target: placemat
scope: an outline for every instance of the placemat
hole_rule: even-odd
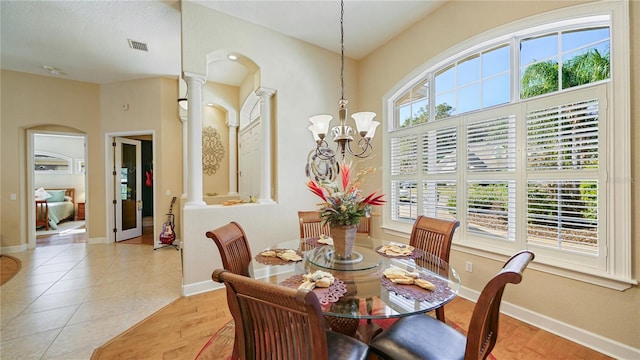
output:
[[[290,261],[284,260],[278,257],[273,257],[263,256],[259,254],[255,256],[255,260],[262,264],[269,265],[285,265],[297,262],[298,261]],[[284,252],[290,249],[268,249],[275,251],[276,255],[283,252]],[[303,254],[300,250],[295,250],[300,257],[304,258]]]
[[[389,255],[383,252],[381,252],[377,251],[383,246],[379,246],[375,248],[376,253],[380,254],[382,256],[389,258],[411,259],[419,258],[423,256],[424,252],[418,248],[414,248],[413,252],[411,254],[399,256],[397,255]]]
[[[431,302],[438,301],[443,301],[450,298],[454,294],[452,289],[448,287],[447,281],[428,275],[420,274],[419,278],[426,280],[435,285],[436,289],[432,291],[421,288],[416,285],[406,285],[396,284],[384,276],[382,276],[381,281],[382,285],[388,290],[396,293],[409,299],[413,299],[421,301],[427,301]]]
[[[312,290],[318,298],[321,305],[326,305],[330,303],[334,303],[338,301],[347,291],[347,287],[345,283],[341,280],[337,278],[334,278],[334,283],[330,287],[326,288],[319,288],[317,287]],[[295,289],[297,289],[304,282],[302,275],[295,275],[281,282],[280,285]]]
[[[305,244],[310,245],[308,246],[318,247],[328,245],[328,244],[321,243],[319,242],[320,238],[318,237],[312,237],[308,238],[305,238]],[[329,246],[331,246],[330,244]]]

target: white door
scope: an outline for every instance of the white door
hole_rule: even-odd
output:
[[[141,145],[140,141],[119,137],[115,138],[114,157],[115,161],[114,172],[114,200],[116,224],[116,241],[120,241],[142,236],[142,192]]]

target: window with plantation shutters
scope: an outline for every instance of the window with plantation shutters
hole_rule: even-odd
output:
[[[527,112],[527,171],[537,175],[527,181],[527,241],[532,244],[581,253],[598,254],[599,231],[598,206],[600,197],[599,192],[599,99],[587,99],[581,101],[573,102]]]
[[[632,279],[629,257],[631,245],[629,210],[630,185],[629,136],[629,79],[622,70],[629,65],[617,56],[629,56],[625,44],[629,31],[613,31],[615,19],[624,19],[629,9],[604,11],[594,4],[596,15],[567,19],[559,12],[541,17],[540,25],[508,34],[495,30],[495,41],[488,37],[476,43],[468,42],[416,70],[417,77],[402,84],[386,99],[391,124],[386,134],[385,181],[390,200],[385,210],[384,227],[396,231],[409,231],[418,215],[460,220],[453,244],[475,251],[508,255],[523,249],[536,251],[536,262],[551,266],[547,271],[586,274],[585,279],[598,283],[607,278],[610,286],[616,288],[615,279]],[[617,63],[617,73],[610,72]]]
[[[515,115],[491,117],[485,119],[481,117],[479,121],[468,121],[466,125],[466,149],[467,205],[467,228],[469,232],[482,236],[488,236],[503,241],[514,241],[515,227],[515,193],[516,145],[515,136],[516,128]]]
[[[417,216],[417,198],[416,179],[418,164],[418,135],[397,136],[391,140],[391,174],[398,178],[391,185],[391,192],[392,216],[394,220],[403,221],[413,221]]]

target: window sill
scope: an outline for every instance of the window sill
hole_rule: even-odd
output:
[[[543,263],[541,259],[537,258],[528,267],[532,269],[550,274],[615,290],[623,291],[633,286],[638,285],[637,279],[617,277],[607,274],[588,273],[559,267]],[[502,254],[497,252],[489,251],[454,243],[452,245],[452,250],[477,256],[497,261],[503,263],[509,258],[509,254]],[[382,226],[383,233],[393,236],[409,239],[412,227],[412,224],[393,224],[393,226]]]
[[[537,257],[529,266],[531,269],[558,276],[620,291],[623,291],[638,284],[638,280],[615,277],[608,274],[597,274],[581,272],[573,270],[561,268],[551,265],[543,263]],[[458,244],[452,244],[452,250],[461,252],[493,260],[500,262],[504,262],[508,259],[508,255],[500,254]]]

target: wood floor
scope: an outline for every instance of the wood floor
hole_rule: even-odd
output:
[[[194,359],[202,347],[213,333],[231,319],[224,290],[218,290],[189,297],[182,297],[96,350],[91,360],[146,358],[144,359]],[[576,359],[595,360],[611,358],[587,348],[506,316],[501,316],[498,342],[492,353],[498,360],[515,359],[521,360]],[[446,306],[446,316],[466,331],[474,303],[458,297]]]
[[[4,284],[14,276],[17,274],[21,267],[21,263],[20,260],[11,256],[4,255],[0,255],[0,285]]]
[[[56,245],[60,245],[78,243],[86,243],[87,239],[87,235],[86,231],[82,232],[66,234],[60,234],[40,235],[36,234],[36,247],[40,247]]]

